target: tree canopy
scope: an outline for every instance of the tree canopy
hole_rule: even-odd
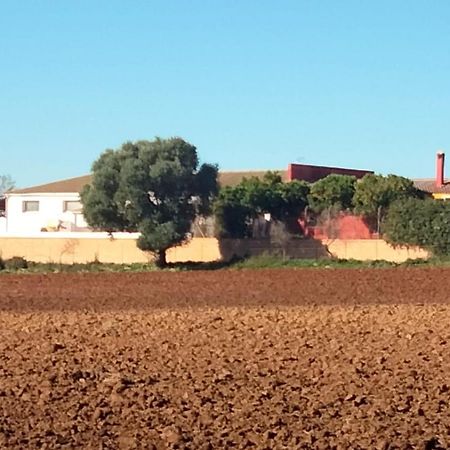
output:
[[[394,201],[410,197],[421,197],[421,192],[415,188],[413,181],[407,178],[395,175],[381,176],[383,175],[367,174],[357,184],[353,201],[356,213],[371,217],[376,217],[380,209],[385,212]]]
[[[331,174],[317,181],[311,186],[311,190],[309,196],[309,202],[310,206],[317,214],[327,209],[344,210],[352,208],[352,202],[355,191],[356,178],[353,176],[335,174]]]
[[[212,199],[218,192],[217,177],[217,166],[204,163],[200,168],[196,148],[181,138],[162,139],[157,138],[152,141],[127,142],[116,150],[107,150],[94,162],[92,183],[84,188],[81,194],[84,216],[91,227],[109,232],[118,231],[141,232],[137,244],[140,249],[155,253],[157,265],[166,265],[166,251],[171,247],[180,244],[186,240],[196,214],[208,214]]]
[[[265,213],[269,213],[276,221],[287,221],[292,218],[298,218],[300,214],[307,205],[307,196],[309,192],[309,185],[302,181],[293,181],[289,183],[284,183],[280,175],[269,171],[262,178],[252,177],[244,179],[237,185],[233,187],[226,187],[221,190],[215,203],[214,209],[219,228],[219,235],[227,237],[245,237],[249,235],[249,226],[252,220]]]

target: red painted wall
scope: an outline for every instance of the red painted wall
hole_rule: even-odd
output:
[[[316,166],[301,164],[288,164],[288,181],[297,180],[303,180],[312,183],[331,174],[335,174],[355,176],[358,179],[363,177],[364,175],[373,173],[372,171],[341,168],[320,166]]]
[[[306,237],[311,237],[317,239],[371,239],[378,238],[377,233],[372,232],[362,217],[343,213],[341,215],[332,218],[314,226],[310,226],[306,224],[304,218],[299,219],[299,225],[301,230]]]

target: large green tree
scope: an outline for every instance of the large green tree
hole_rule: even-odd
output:
[[[423,193],[415,188],[413,181],[407,178],[395,175],[389,175],[385,176],[372,174],[367,174],[356,185],[355,194],[353,198],[353,202],[357,213],[365,216],[374,225],[376,221],[378,229],[391,204],[395,201],[408,198],[423,198]]]
[[[309,203],[314,212],[319,213],[329,209],[344,210],[352,208],[352,201],[355,190],[356,177],[352,176],[335,174],[331,174],[317,181],[312,185],[309,197]]]
[[[181,244],[186,240],[196,214],[208,214],[211,201],[217,192],[217,166],[204,163],[200,168],[196,148],[181,138],[162,139],[157,138],[152,141],[127,142],[116,150],[106,150],[93,165],[93,176],[91,184],[86,186],[81,194],[84,215],[88,224],[95,229],[104,230],[109,232],[118,231],[141,232],[137,244],[140,249],[154,253],[156,263],[160,266],[166,266],[166,251],[171,247]]]

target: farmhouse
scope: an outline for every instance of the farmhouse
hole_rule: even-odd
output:
[[[83,217],[79,193],[85,185],[90,183],[91,175],[77,177],[22,189],[13,190],[6,195],[6,225],[4,226],[6,233],[26,235],[52,231],[81,232],[90,232],[89,228]],[[360,178],[371,171],[299,164],[289,164],[287,170],[277,170],[285,181],[302,180],[313,182],[325,177],[330,174],[339,174],[352,175]],[[262,177],[267,171],[228,171],[219,173],[219,182],[221,186],[233,186],[239,183],[245,177]]]
[[[89,183],[91,176],[83,176],[22,189],[16,189],[6,195],[6,232],[17,234],[34,234],[43,231],[88,231],[88,227],[83,218],[79,193],[85,184]]]

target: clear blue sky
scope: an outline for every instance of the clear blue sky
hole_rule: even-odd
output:
[[[290,162],[362,168],[414,177],[434,176],[434,160],[437,149],[450,150],[450,1],[446,0],[307,0],[204,0],[124,1],[104,0],[50,1],[0,0],[0,174],[10,174],[21,187],[88,173],[92,163],[105,148],[116,148],[128,140],[181,136],[197,146],[202,161],[217,162],[222,170],[284,168]]]

